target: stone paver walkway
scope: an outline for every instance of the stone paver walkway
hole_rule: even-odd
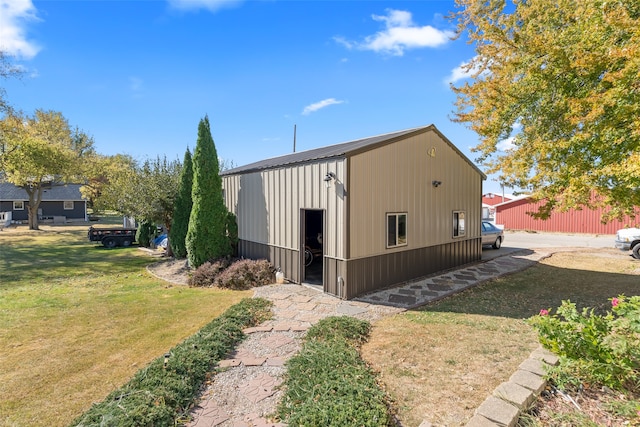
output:
[[[409,309],[421,306],[496,277],[520,271],[548,256],[550,253],[542,252],[523,251],[496,258],[489,261],[476,264],[419,280],[408,282],[402,285],[365,295],[355,300],[372,304],[382,304]]]
[[[381,318],[434,301],[501,275],[517,272],[535,263],[550,254],[528,251],[521,253],[514,253],[491,260],[366,295],[351,301],[344,301],[332,296],[301,285],[284,284],[256,288],[255,296],[265,298],[273,302],[273,318],[256,327],[244,330],[248,337],[224,360],[219,363],[219,369],[202,395],[200,402],[191,412],[192,421],[186,425],[192,427],[250,427],[285,426],[270,419],[283,392],[279,389],[285,370],[284,363],[300,349],[300,340],[309,327],[325,317],[347,315],[373,322]]]

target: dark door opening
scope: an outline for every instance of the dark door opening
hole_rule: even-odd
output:
[[[303,215],[304,222],[302,226],[304,247],[303,272],[303,281],[307,284],[323,286],[323,272],[324,250],[323,239],[324,229],[324,212],[320,210],[304,210]]]

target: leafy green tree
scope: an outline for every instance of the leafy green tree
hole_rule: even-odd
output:
[[[178,193],[180,177],[182,166],[179,160],[168,161],[166,157],[162,158],[158,157],[152,161],[148,160],[144,162],[138,173],[137,182],[137,188],[138,202],[136,205],[135,217],[145,219],[157,224],[162,224],[167,231],[170,230],[173,218],[175,200]]]
[[[128,183],[137,168],[137,164],[130,155],[118,154],[111,156],[95,153],[87,157],[83,165],[84,184],[80,189],[81,194],[87,201],[87,205],[96,213],[105,210],[114,210],[120,212],[116,207],[121,205],[119,198],[122,196],[117,184],[120,180],[123,183]]]
[[[135,191],[132,185],[138,166],[135,160],[129,155],[118,154],[111,156],[94,153],[89,155],[83,165],[84,185],[79,189],[88,202],[88,206],[96,213],[105,210],[113,210],[129,216],[133,210],[132,205],[135,199]]]
[[[216,148],[211,134],[208,116],[199,122],[198,131],[198,136],[193,158],[193,165],[194,175],[192,193],[193,206],[191,212],[186,239],[187,254],[190,265],[195,268],[212,258],[216,258],[230,255],[232,249],[227,235],[226,226],[227,210],[222,197],[222,182],[219,172],[219,166]]]
[[[187,255],[186,242],[185,243],[193,203],[192,200],[193,174],[192,157],[188,148],[184,157],[178,193],[175,200],[173,211],[173,220],[169,234],[169,242],[175,258],[185,258]]]
[[[48,187],[59,185],[80,180],[81,170],[80,166],[84,156],[93,150],[93,139],[76,129],[72,132],[67,121],[60,112],[37,110],[33,117],[11,112],[0,122],[0,132],[2,156],[0,160],[5,179],[9,182],[24,189],[28,195],[29,201],[27,205],[29,229],[35,230],[39,229],[37,213],[42,199],[43,190]]]
[[[611,217],[633,212],[640,203],[640,54],[640,3],[636,0],[566,0],[494,1],[456,0],[459,9],[455,15],[460,36],[465,33],[475,46],[476,56],[463,67],[473,79],[453,89],[457,95],[457,109],[454,120],[466,124],[480,135],[481,142],[476,149],[490,173],[501,173],[500,179],[508,186],[525,189],[546,202],[538,214],[544,218],[554,209],[562,210],[584,206],[612,206]],[[506,141],[512,142],[507,149],[499,147]],[[598,195],[597,201],[591,199],[592,191]]]
[[[179,180],[182,166],[178,160],[170,161],[165,157],[147,160],[141,166],[128,156],[119,155],[111,157],[103,157],[97,161],[98,166],[93,172],[94,177],[84,189],[85,194],[95,196],[94,203],[94,208],[114,210],[126,216],[133,217],[140,221],[146,221],[156,224],[161,224],[168,231],[171,227],[175,199],[178,193]]]

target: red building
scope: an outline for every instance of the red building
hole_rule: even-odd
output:
[[[519,230],[568,233],[605,234],[615,234],[617,230],[627,227],[638,227],[640,223],[640,207],[635,220],[627,216],[620,221],[615,220],[604,225],[601,221],[602,214],[607,212],[608,208],[587,209],[572,209],[566,212],[553,212],[548,220],[535,219],[529,213],[537,212],[544,201],[535,202],[527,196],[523,196],[492,206],[495,210],[495,223],[504,226],[504,230]]]
[[[487,193],[482,195],[482,201],[483,205],[495,206],[495,205],[513,200],[516,197],[510,194],[505,194]]]

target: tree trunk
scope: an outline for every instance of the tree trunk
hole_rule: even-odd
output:
[[[30,230],[39,230],[38,211],[39,207],[42,197],[42,188],[39,184],[38,186],[30,187],[26,186],[25,189],[29,197],[29,202],[27,207],[28,215],[28,224]]]
[[[173,251],[170,244],[170,236],[169,238],[171,226],[171,222],[170,221],[168,227],[165,222],[165,226],[167,238],[167,242],[166,255],[168,257],[172,257],[174,256]]]

